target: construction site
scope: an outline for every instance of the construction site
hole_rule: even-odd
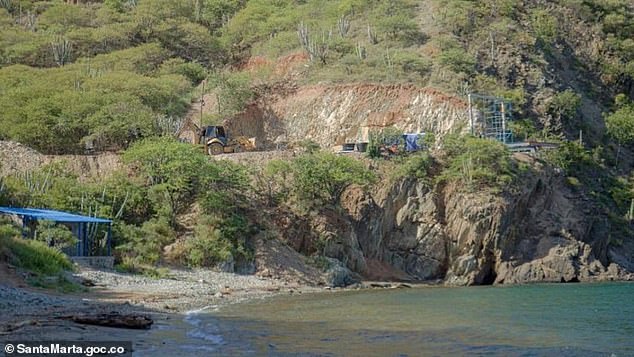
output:
[[[220,125],[204,125],[203,116],[216,110],[217,103],[212,94],[207,94],[196,102],[177,134],[179,140],[204,146],[204,150],[211,155],[259,151],[277,151],[294,148],[301,142],[313,142],[322,148],[342,153],[366,152],[371,141],[378,141],[383,152],[409,152],[429,148],[442,137],[457,130],[461,133],[498,141],[506,145],[511,152],[534,153],[542,149],[556,148],[557,144],[525,140],[514,136],[512,126],[514,109],[510,101],[500,97],[471,93],[464,98],[452,96],[426,88],[422,89],[406,85],[365,85],[292,87],[265,92],[238,114],[225,118]]]

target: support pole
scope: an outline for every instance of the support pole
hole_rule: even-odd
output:
[[[112,223],[113,222],[109,223],[107,235],[107,256],[109,256],[111,255],[111,251],[112,233]]]
[[[82,223],[84,224],[83,235],[83,249],[82,256],[87,256],[88,250],[88,224],[86,223]]]
[[[23,238],[27,238],[27,231],[29,219],[27,216],[23,216],[22,221],[22,234]]]
[[[506,125],[505,110],[505,106],[504,101],[501,101],[501,108],[502,128],[502,141],[505,145],[506,143]]]
[[[468,112],[470,127],[471,135],[475,136],[475,131],[473,119],[472,106],[472,95],[470,92],[468,95]]]
[[[78,235],[77,252],[77,256],[82,256],[83,244],[83,223],[78,223]]]

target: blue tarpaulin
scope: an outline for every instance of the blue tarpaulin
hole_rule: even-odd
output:
[[[111,220],[79,215],[73,214],[67,212],[51,210],[27,208],[0,207],[0,213],[22,216],[27,216],[33,219],[37,219],[48,220],[57,222],[80,223],[111,223]]]
[[[421,149],[421,148],[418,141],[421,138],[426,134],[423,133],[415,133],[411,134],[404,134],[403,137],[405,140],[405,150],[409,152],[413,151],[417,151]]]
[[[110,255],[111,247],[111,228],[112,220],[93,217],[74,214],[62,211],[49,210],[45,209],[5,207],[0,207],[0,214],[16,215],[21,218],[25,228],[29,221],[46,220],[68,224],[72,226],[73,233],[77,236],[78,240],[76,248],[76,253],[71,254],[78,256],[86,256],[91,255],[90,243],[87,232],[88,224],[108,224],[107,241],[106,240],[107,255]]]

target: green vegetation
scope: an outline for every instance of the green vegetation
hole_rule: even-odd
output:
[[[67,271],[72,271],[74,268],[67,256],[58,249],[50,247],[44,242],[33,240],[28,240],[21,238],[19,230],[11,224],[4,222],[0,222],[0,260],[5,260],[29,274],[27,280],[31,285],[47,288],[54,288],[64,292],[76,291],[81,288],[75,284],[69,281],[63,274]]]
[[[345,189],[351,185],[368,185],[376,180],[375,176],[362,162],[346,156],[340,156],[326,152],[315,152],[301,155],[290,162],[279,161],[275,160],[269,163],[266,171],[277,183],[280,191],[288,194],[293,199],[310,207],[317,207],[322,204],[337,205],[341,195]]]
[[[305,52],[311,61],[300,79],[307,82],[410,82],[460,94],[472,91],[511,97],[518,113],[555,134],[569,134],[580,129],[591,133],[602,126],[586,128],[576,119],[581,97],[595,97],[594,92],[627,93],[634,74],[634,13],[628,0],[554,1],[548,9],[538,3],[513,0],[437,1],[396,0],[373,2],[356,0],[334,1],[196,0],[188,4],[157,0],[130,1],[114,0],[79,5],[58,1],[27,1],[7,0],[0,13],[0,94],[2,137],[17,140],[49,153],[82,152],[86,144],[99,150],[125,148],[137,139],[164,133],[164,122],[178,122],[185,113],[197,85],[211,73],[210,88],[215,88],[220,102],[219,118],[238,113],[255,96],[252,87],[254,74],[236,71],[250,56],[264,56],[273,61],[290,53]],[[572,85],[567,82],[544,85],[543,80],[550,71],[548,67],[562,57],[570,58],[565,48],[576,50],[570,66],[577,77],[597,78],[596,89],[574,84],[564,92],[557,85]],[[537,123],[538,117],[550,116],[555,123]],[[272,71],[265,80],[276,80]]]
[[[385,154],[388,149],[392,146],[401,147],[403,146],[404,142],[401,131],[393,127],[389,127],[379,131],[374,130],[369,132],[368,155],[371,158],[378,158]]]
[[[617,142],[618,146],[616,157],[616,161],[618,165],[621,148],[620,146],[634,144],[634,104],[622,104],[617,110],[606,117],[606,123],[608,134],[614,138]]]
[[[187,229],[177,222],[176,217],[195,205],[200,205],[203,215],[194,235],[187,244],[188,250],[182,254],[192,256],[182,262],[192,265],[218,264],[228,257],[237,262],[251,258],[247,242],[254,232],[254,223],[249,220],[245,194],[250,190],[248,175],[243,167],[225,161],[211,161],[199,148],[164,137],[139,140],[124,153],[123,160],[129,163],[130,171],[126,168],[101,180],[84,182],[69,174],[62,163],[45,166],[40,171],[13,175],[3,179],[0,191],[2,200],[10,205],[45,207],[70,211],[114,219],[113,240],[117,257],[123,269],[157,275],[156,267],[165,260],[163,253],[166,246],[175,243],[177,237]],[[43,228],[38,235],[42,240],[51,241],[50,237],[61,246],[73,242],[66,229],[41,222]],[[222,254],[204,255],[204,259],[195,257],[202,243],[197,240],[228,247]],[[98,230],[95,236],[99,237],[106,232]],[[207,234],[205,230],[216,233]]]
[[[443,143],[444,147],[446,166],[439,178],[440,180],[457,181],[472,189],[486,187],[501,189],[508,187],[515,177],[518,169],[516,163],[511,158],[510,153],[504,144],[493,140],[469,137],[448,136]]]
[[[415,178],[422,182],[431,183],[429,179],[430,177],[430,169],[434,163],[434,159],[426,152],[420,152],[409,155],[405,158],[401,164],[400,162],[400,169],[396,171],[398,176]]]
[[[0,237],[2,250],[2,254],[11,264],[27,270],[34,274],[45,275],[55,275],[74,268],[72,264],[65,255],[55,248],[51,248],[46,244],[42,242],[31,240],[27,240],[19,238],[19,230],[10,225],[5,223],[0,226]]]
[[[211,76],[211,85],[217,89],[218,100],[220,108],[219,109],[219,113],[220,117],[226,117],[240,112],[245,106],[254,96],[254,94],[250,86],[250,76],[245,73],[239,73],[231,74],[219,73]]]
[[[78,241],[68,227],[51,221],[39,221],[36,233],[36,239],[43,242],[47,245],[52,247],[56,247],[60,249],[74,245]]]
[[[573,91],[568,89],[555,95],[553,97],[548,105],[548,110],[549,114],[555,117],[559,122],[566,121],[570,121],[574,119],[579,109],[580,104],[580,96]]]

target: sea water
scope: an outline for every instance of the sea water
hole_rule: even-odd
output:
[[[598,284],[572,284],[453,288],[429,287],[424,288],[330,292],[298,296],[281,296],[265,300],[224,307],[215,312],[203,311],[187,315],[183,324],[166,328],[162,333],[190,355],[325,356],[538,356],[634,356],[634,283],[602,283]]]

